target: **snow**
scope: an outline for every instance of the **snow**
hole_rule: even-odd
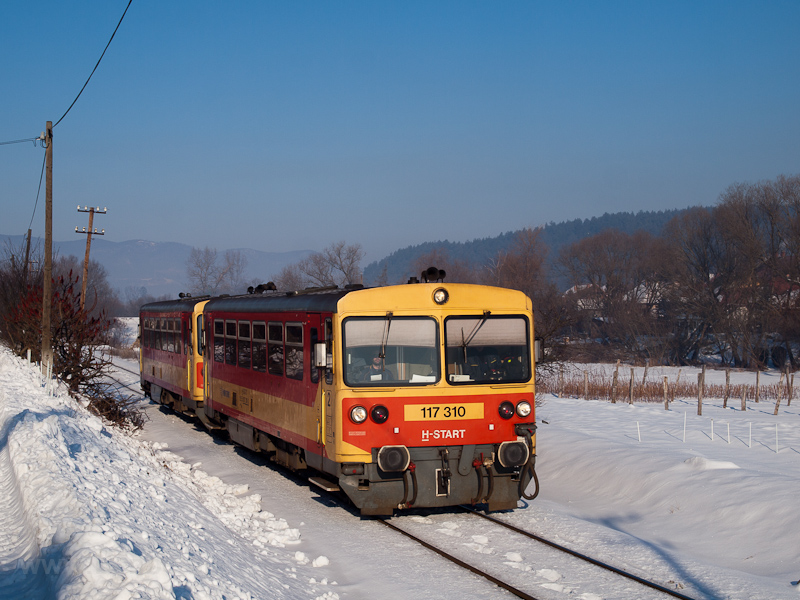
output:
[[[297,477],[269,465],[263,456],[234,446],[204,431],[198,423],[147,404],[145,430],[133,435],[105,425],[59,388],[48,395],[35,368],[0,348],[0,598],[257,598],[320,599],[417,598],[508,598],[508,593],[447,563],[372,519],[361,519]],[[539,497],[498,518],[695,598],[800,599],[800,543],[798,539],[800,483],[800,398],[773,415],[774,402],[749,403],[743,413],[738,399],[725,409],[721,400],[704,398],[702,417],[697,415],[697,399],[678,399],[665,411],[663,404],[629,404],[545,395],[537,408]],[[658,593],[590,570],[576,560],[536,547],[458,511],[437,511],[397,517],[392,521],[541,598],[622,599],[661,597]],[[677,369],[649,369],[653,379],[677,378]],[[733,373],[732,383],[754,383],[754,373]],[[707,383],[724,383],[724,372],[707,371]],[[778,383],[777,373],[761,373],[762,386]],[[696,377],[696,372],[684,368],[682,377]],[[135,362],[118,362],[135,370]]]

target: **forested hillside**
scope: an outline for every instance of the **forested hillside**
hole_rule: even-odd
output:
[[[369,285],[377,283],[403,283],[411,276],[419,276],[415,269],[415,263],[420,257],[443,251],[451,262],[462,262],[468,265],[486,265],[501,251],[507,250],[513,244],[518,231],[501,233],[496,237],[476,239],[465,242],[437,241],[411,246],[397,250],[382,260],[371,263],[364,270],[364,282]],[[558,223],[551,222],[543,227],[541,240],[549,249],[548,262],[557,257],[561,247],[591,236],[607,229],[616,229],[627,234],[642,231],[658,236],[667,222],[689,209],[676,209],[663,211],[644,211],[607,214],[589,219],[579,219]]]

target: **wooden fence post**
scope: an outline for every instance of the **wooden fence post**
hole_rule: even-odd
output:
[[[663,380],[664,405],[665,410],[669,410],[668,384],[668,377],[664,375]]]
[[[788,377],[787,380],[788,391],[787,396],[787,406],[790,406],[793,394],[793,389],[794,373],[792,373],[790,379]]]
[[[706,365],[704,364],[702,368],[702,378],[701,383],[702,391],[703,397],[705,393],[705,381],[706,369]]]
[[[699,372],[697,376],[698,382],[698,387],[697,385],[698,393],[698,405],[697,412],[698,416],[702,416],[702,411],[703,389],[703,374]]]
[[[618,380],[619,360],[617,360],[616,368],[612,378],[611,401],[612,403],[616,403],[616,392]]]
[[[741,408],[742,412],[744,412],[747,410],[746,403],[746,395],[747,391],[746,386],[742,387]]]
[[[774,415],[777,416],[778,415],[781,398],[784,375],[782,372],[779,383],[777,387],[777,397],[775,406],[774,411]]]
[[[727,367],[725,371],[726,375],[726,381],[724,395],[723,408],[726,408],[729,396],[730,380],[730,369]]]
[[[588,399],[588,391],[589,387],[588,378],[588,372],[584,370],[584,399]]]
[[[634,369],[635,368],[631,367],[630,379],[629,392],[629,404],[633,404],[634,379]]]
[[[760,384],[760,371],[756,371],[756,381],[755,398],[755,402],[759,404],[760,394],[759,390]]]

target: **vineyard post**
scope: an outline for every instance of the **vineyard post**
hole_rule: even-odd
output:
[[[706,365],[704,364],[702,368],[702,379],[701,381],[702,393],[704,397],[705,389],[705,381],[706,369]]]
[[[781,401],[782,392],[783,376],[782,372],[780,379],[777,389],[777,397],[774,410],[774,415],[777,416],[779,412],[779,408]]]
[[[698,381],[698,385],[697,387],[698,391],[697,395],[698,403],[697,412],[698,416],[702,416],[703,387],[702,382],[703,377],[702,373],[698,373],[697,377]]]
[[[642,380],[642,385],[644,386],[645,384],[648,372],[649,364],[649,359],[646,359],[645,362],[644,372]]]
[[[665,409],[665,410],[669,410],[668,384],[668,377],[664,375],[663,380],[664,405]]]
[[[629,388],[629,404],[633,405],[634,385],[634,369],[635,368],[631,367],[630,381]]]
[[[727,367],[725,371],[726,375],[726,381],[724,395],[723,408],[727,408],[727,404],[729,396],[730,378],[730,369]]]
[[[611,394],[611,402],[616,404],[616,391],[618,379],[619,364],[619,360],[617,360],[616,368],[613,376]]]
[[[788,389],[787,400],[787,406],[790,406],[792,398],[793,392],[793,388],[794,374],[793,372],[789,378],[787,373],[787,385]],[[788,371],[788,366],[787,369]]]
[[[755,398],[755,402],[759,404],[760,394],[759,390],[760,384],[760,371],[756,370],[756,381]]]
[[[742,389],[741,404],[741,409],[743,413],[747,410],[746,403],[746,388],[744,385]]]
[[[589,398],[589,387],[588,372],[584,370],[584,399],[588,400]]]

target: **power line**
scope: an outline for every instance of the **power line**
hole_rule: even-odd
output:
[[[38,204],[38,201],[41,189],[43,177],[45,169],[46,159],[46,153],[43,159],[42,169],[41,171],[39,185],[37,192],[37,194],[32,216],[31,221],[29,225],[29,229],[31,229],[32,225],[35,215]]]
[[[123,20],[133,0],[129,0],[128,4],[117,26],[111,36],[107,44],[90,75],[89,76],[78,94],[62,117],[53,125],[53,129],[61,122],[75,104],[88,84],[91,78],[98,67],[104,56]]]
[[[34,143],[40,139],[39,137],[34,137],[36,138],[28,138],[17,140],[8,141],[0,142],[0,145],[7,145],[26,142],[34,142]]]

